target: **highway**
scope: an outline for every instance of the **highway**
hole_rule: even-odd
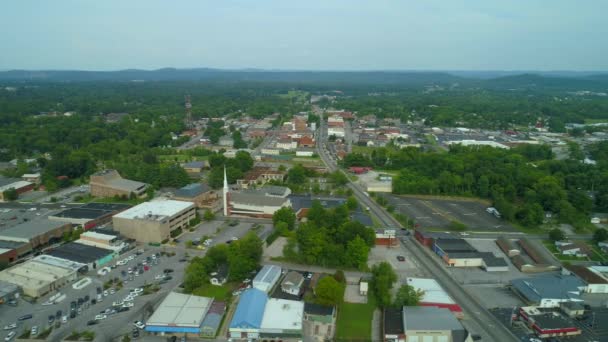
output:
[[[419,265],[423,266],[459,304],[463,309],[465,313],[465,320],[472,320],[475,324],[475,332],[482,336],[483,341],[518,341],[518,338],[507,329],[479,302],[453,279],[447,271],[439,262],[439,258],[426,251],[410,236],[406,238],[413,240],[409,242],[411,254],[417,259]],[[379,219],[381,223],[387,227],[401,228],[403,226],[381,207],[370,198],[368,194],[357,185],[351,182],[347,186],[352,190],[354,195],[362,205],[369,207],[371,212]],[[330,171],[340,170],[337,165],[335,160],[328,153],[325,145],[327,141],[327,128],[322,113],[319,113],[321,117],[320,131],[318,135],[320,138],[317,143],[317,152]]]

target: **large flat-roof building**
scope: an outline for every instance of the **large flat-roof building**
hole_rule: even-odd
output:
[[[2,231],[0,231],[0,240],[18,242],[28,244],[32,250],[54,242],[59,242],[63,236],[64,232],[70,232],[72,229],[72,223],[53,221],[45,218],[35,220],[27,221]]]
[[[579,294],[585,289],[586,285],[578,277],[571,275],[547,275],[540,277],[516,279],[511,281],[511,288],[517,294],[526,302],[531,305],[547,308],[559,307],[561,303],[570,301],[577,302],[583,302]]]
[[[266,303],[263,318],[261,323],[260,336],[263,338],[273,339],[290,338],[300,338],[302,335],[302,325],[304,313],[304,302],[291,300],[269,298]]]
[[[54,262],[53,264],[33,259],[4,270],[0,274],[0,281],[4,281],[20,287],[24,295],[34,298],[37,298],[60,288],[77,279],[77,271],[72,268],[63,266]]]
[[[194,334],[199,335],[201,331],[201,326],[213,302],[213,298],[170,292],[167,296],[155,311],[153,315],[147,320],[145,330],[149,332]]]
[[[48,219],[56,221],[68,222],[73,224],[82,226],[86,230],[88,230],[111,221],[112,216],[131,207],[130,205],[126,204],[96,203],[89,203],[79,207],[70,208],[54,214],[49,215]]]
[[[237,339],[256,339],[260,337],[260,332],[265,308],[268,298],[266,293],[256,288],[245,290],[240,296],[238,304],[229,326],[229,337]]]
[[[112,197],[116,196],[129,198],[132,195],[139,197],[144,195],[149,185],[141,182],[125,179],[115,170],[103,170],[91,175],[89,184],[90,186],[91,195],[95,197]]]
[[[87,265],[89,269],[95,269],[106,264],[112,260],[114,256],[118,254],[117,252],[112,250],[83,244],[75,242],[71,242],[48,251],[47,250],[47,255],[53,256],[57,258],[68,260],[70,261]]]
[[[153,242],[158,243],[170,238],[171,231],[181,228],[187,228],[189,224],[196,216],[196,209],[193,203],[181,201],[169,200],[157,200],[155,201],[145,202],[118,214],[113,217],[113,223],[114,229],[124,236],[145,243]]]
[[[449,310],[435,307],[409,307],[403,307],[403,328],[406,342],[430,341],[437,342],[441,341],[462,342],[472,342],[473,340],[469,333],[462,325],[455,316],[451,314]]]
[[[424,306],[429,306],[433,307],[446,308],[453,312],[456,316],[461,317],[463,316],[462,309],[440,285],[435,279],[415,278],[407,278],[407,284],[413,287],[417,290],[423,291],[424,293],[419,305]]]
[[[229,192],[228,196],[229,206],[229,215],[235,215],[255,217],[263,217],[270,218],[275,212],[284,207],[291,207],[291,203],[288,197],[291,192],[288,187],[272,186],[265,186],[260,189],[251,190],[247,190],[240,192]]]

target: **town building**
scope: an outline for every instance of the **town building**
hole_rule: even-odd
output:
[[[314,149],[310,148],[298,148],[296,151],[296,157],[311,157],[314,155],[315,151]]]
[[[462,309],[452,298],[439,284],[435,279],[413,278],[407,278],[407,284],[411,286],[418,291],[422,291],[424,293],[419,305],[449,309],[456,317],[463,317]]]
[[[405,338],[404,342],[431,341],[471,342],[473,341],[472,337],[455,316],[448,310],[443,308],[419,306],[411,307],[407,306],[403,308],[403,329]]]
[[[260,271],[256,275],[252,282],[252,287],[267,293],[269,293],[278,281],[280,277],[282,272],[281,267],[274,265],[264,265]]]
[[[16,191],[17,195],[33,190],[36,185],[32,182],[14,178],[10,178],[0,177],[0,202],[4,202],[9,200],[4,198],[5,192],[8,190],[14,189]]]
[[[382,326],[384,335],[382,340],[385,342],[405,342],[406,337],[404,333],[403,322],[403,307],[398,308],[394,307],[388,307],[384,309],[383,318],[383,326]]]
[[[265,339],[276,340],[288,338],[298,338],[302,337],[302,325],[304,313],[304,303],[300,301],[272,298],[267,299],[260,328],[260,337]]]
[[[275,146],[279,149],[282,150],[293,150],[297,148],[298,147],[298,143],[291,138],[282,138],[278,139]]]
[[[90,189],[92,197],[112,197],[116,196],[128,198],[132,196],[140,197],[144,196],[149,185],[145,183],[135,181],[122,178],[120,174],[115,170],[104,170],[93,174],[90,178]]]
[[[145,331],[154,333],[187,334],[193,334],[197,337],[201,332],[201,327],[206,316],[213,303],[213,298],[170,292],[165,298],[147,321]]]
[[[77,276],[77,271],[69,267],[64,267],[41,262],[38,260],[32,259],[4,270],[0,272],[0,281],[8,282],[19,287],[24,295],[33,298],[38,298],[58,289],[76,280]]]
[[[76,226],[81,226],[85,231],[101,225],[111,222],[112,216],[131,207],[130,205],[117,203],[96,203],[92,202],[79,207],[70,208],[48,216],[49,220],[68,222]]]
[[[254,186],[260,186],[264,185],[270,181],[274,181],[283,182],[286,172],[282,171],[278,171],[277,169],[271,167],[261,166],[254,166],[252,169],[245,173],[244,178],[237,180],[237,185],[242,189],[247,189]]]
[[[574,336],[579,335],[583,332],[569,320],[560,315],[555,312],[548,312],[539,310],[535,307],[523,307],[519,309],[519,318],[529,326],[539,338],[543,338],[563,336]]]
[[[258,339],[260,336],[260,332],[266,304],[267,304],[268,298],[266,293],[256,288],[252,288],[243,292],[240,296],[238,304],[231,321],[228,329],[230,338],[237,339]]]
[[[14,284],[3,281],[0,281],[0,305],[4,304],[19,297],[21,293],[20,287]]]
[[[181,201],[185,201],[194,203],[197,208],[214,210],[218,208],[220,203],[220,196],[215,190],[211,189],[208,185],[199,183],[193,183],[185,186],[175,191],[173,199]]]
[[[580,294],[586,286],[580,279],[572,275],[547,275],[538,277],[515,279],[511,281],[511,289],[524,300],[527,304],[544,308],[550,308],[559,307],[561,303],[570,301],[577,302],[582,302]]]
[[[182,166],[187,173],[192,174],[200,174],[203,170],[204,168],[209,167],[208,162],[206,161],[193,161],[182,164]]]
[[[32,173],[30,174],[23,174],[21,177],[21,179],[27,182],[30,182],[35,184],[38,185],[41,183],[41,174],[39,173]]]
[[[216,338],[217,334],[226,311],[226,303],[221,301],[216,301],[214,300],[209,309],[201,325],[200,330],[200,336],[206,338]]]
[[[306,302],[304,305],[304,316],[302,326],[304,336],[309,337],[312,341],[321,342],[333,340],[335,333],[335,328],[337,316],[336,310],[334,306],[327,306]]]
[[[38,249],[53,243],[61,241],[64,233],[72,231],[72,223],[53,221],[45,218],[24,222],[4,230],[0,232],[0,240],[21,243],[25,244],[27,246],[21,246],[22,250],[19,254],[21,255],[33,250]]]
[[[211,284],[216,286],[220,286],[224,285],[227,281],[228,275],[228,267],[226,264],[222,264],[218,266],[217,270],[211,273],[210,276],[210,282]]]
[[[79,239],[75,241],[77,243],[100,248],[110,250],[114,252],[114,254],[119,254],[129,246],[124,242],[114,235],[106,234],[92,231],[82,232]]]
[[[378,246],[389,246],[389,247],[398,245],[399,243],[398,239],[396,237],[396,230],[394,229],[377,229],[375,235],[375,244]]]
[[[497,238],[496,243],[499,247],[508,257],[512,257],[518,255],[520,255],[520,250],[516,245],[514,241],[509,239],[506,237],[502,236],[502,237]]]
[[[281,284],[281,290],[286,293],[296,296],[298,296],[301,294],[302,286],[304,282],[304,278],[301,273],[294,271],[289,271],[284,278]]]
[[[290,188],[275,186],[266,186],[260,189],[252,189],[239,192],[231,192],[227,185],[227,180],[225,177],[224,196],[224,216],[238,215],[240,216],[257,217],[270,218],[275,212],[284,207],[291,207],[291,203],[288,197],[291,192]]]
[[[64,244],[53,249],[47,251],[47,255],[73,262],[87,265],[88,269],[96,269],[110,262],[114,257],[118,255],[117,251],[79,243],[75,242],[69,242],[71,243]]]
[[[118,214],[113,217],[113,225],[114,229],[124,236],[145,243],[159,243],[171,237],[171,232],[188,227],[190,223],[196,216],[196,209],[193,203],[181,201],[169,200],[154,200],[156,201],[145,202]]]
[[[587,293],[608,293],[608,266],[594,266],[572,265],[566,266],[567,271],[579,278],[586,285],[583,291]]]

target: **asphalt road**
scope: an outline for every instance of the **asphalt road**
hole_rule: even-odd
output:
[[[408,237],[411,243],[409,244],[411,253],[417,260],[419,265],[423,266],[462,307],[468,320],[467,324],[473,323],[471,328],[472,332],[480,334],[484,341],[514,341],[518,339],[509,331],[492,315],[488,312],[484,306],[480,303],[464,289],[452,278],[444,267],[438,263],[438,259],[426,251],[416,242],[410,237]],[[367,193],[366,193],[355,184],[349,182],[348,186],[361,204],[368,206],[373,214],[387,227],[401,227],[401,224],[397,221],[371,199]],[[336,162],[327,153],[324,147],[327,140],[326,126],[322,116],[321,119],[321,140],[317,147],[318,152],[321,158],[331,171],[338,170]]]

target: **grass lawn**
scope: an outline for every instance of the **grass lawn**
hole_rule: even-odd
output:
[[[598,261],[602,261],[602,254],[597,254],[602,252],[598,250],[595,250],[593,245],[589,245],[591,249],[595,252],[591,256],[582,258],[571,255],[562,255],[558,250],[552,241],[547,240],[543,240],[542,243],[558,260],[563,261],[585,261],[589,260]],[[580,241],[584,243],[584,241]]]
[[[217,286],[209,284],[206,284],[194,290],[193,293],[195,295],[214,298],[218,300],[224,301],[228,301],[232,295],[233,290],[237,287],[235,283],[228,283],[222,286]]]
[[[608,122],[608,120],[606,119],[584,119],[584,123],[587,124],[604,123]]]
[[[375,299],[371,296],[368,296],[368,303],[364,304],[346,303],[342,303],[338,309],[336,340],[361,341],[371,341],[371,324],[373,316],[373,312],[376,307]]]

